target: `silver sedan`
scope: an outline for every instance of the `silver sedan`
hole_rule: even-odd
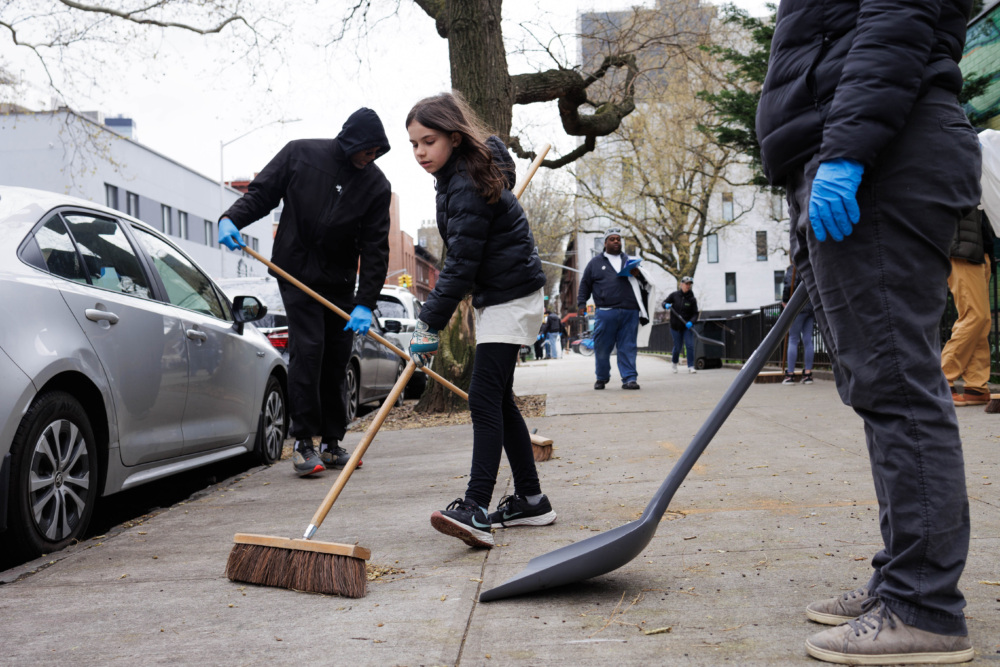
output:
[[[20,188],[0,187],[0,302],[6,315],[0,334],[0,492],[0,547],[27,557],[63,548],[84,532],[97,498],[229,457],[248,455],[266,464],[279,458],[286,433],[286,367],[279,354],[254,326],[243,326],[264,316],[267,307],[253,296],[229,299],[197,265],[165,237],[143,223],[117,211],[66,196]]]

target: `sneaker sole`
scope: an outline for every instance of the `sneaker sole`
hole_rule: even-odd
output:
[[[811,610],[807,606],[806,613],[808,619],[821,624],[834,626],[842,624],[855,617],[824,613]]]
[[[324,463],[326,469],[332,469],[339,470],[343,469],[346,465],[339,465],[331,463]],[[363,460],[358,462],[356,469],[362,468],[363,464]]]
[[[309,470],[303,470],[295,469],[296,474],[300,477],[303,477],[315,474],[326,470],[325,466],[321,464],[317,464],[315,467]]]
[[[972,661],[976,653],[973,648],[960,651],[944,652],[910,653],[868,655],[851,654],[819,648],[813,645],[807,639],[806,648],[808,654],[817,659],[840,664],[861,665],[916,664],[949,664]]]
[[[555,522],[557,515],[553,510],[545,514],[532,517],[516,518],[505,522],[493,523],[491,527],[495,529],[500,528],[522,526],[542,526],[549,525]]]
[[[460,539],[468,545],[474,547],[492,548],[495,544],[492,533],[477,530],[471,527],[451,519],[439,511],[435,511],[431,517],[431,526],[442,533]]]

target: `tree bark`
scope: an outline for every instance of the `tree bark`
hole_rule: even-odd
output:
[[[467,392],[470,386],[475,353],[474,340],[474,325],[471,298],[466,298],[461,303],[446,328],[440,332],[439,351],[433,362],[432,369]],[[417,412],[428,413],[462,411],[468,410],[468,403],[439,383],[429,380],[428,385],[415,408]]]

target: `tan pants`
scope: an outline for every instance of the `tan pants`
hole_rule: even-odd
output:
[[[989,333],[991,328],[988,289],[990,274],[990,262],[988,256],[983,264],[976,264],[961,259],[951,258],[952,270],[947,282],[958,311],[958,318],[953,326],[951,335],[942,352],[942,368],[950,386],[960,377],[964,378],[966,388],[989,394],[988,383],[990,372],[990,360]]]

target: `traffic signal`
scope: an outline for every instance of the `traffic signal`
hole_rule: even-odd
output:
[[[406,286],[406,275],[404,274],[405,275],[400,275],[398,278],[398,284],[401,288]]]
[[[398,279],[398,283],[400,287],[412,287],[413,283],[413,278],[408,274],[401,274]]]

